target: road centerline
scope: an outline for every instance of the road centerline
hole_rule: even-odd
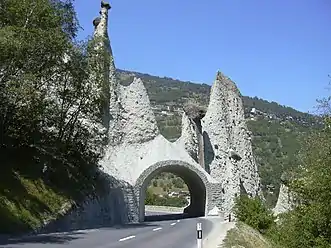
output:
[[[176,223],[172,223],[169,225],[173,226],[177,224]]]
[[[130,236],[123,238],[119,239],[119,242],[121,242],[137,237],[133,235],[131,236]]]
[[[158,227],[160,228],[155,228],[151,231],[158,231],[162,229],[162,227]]]

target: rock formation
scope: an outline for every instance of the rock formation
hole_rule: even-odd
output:
[[[292,209],[295,203],[295,198],[293,194],[289,189],[288,185],[290,178],[286,173],[283,173],[281,177],[281,183],[278,197],[276,205],[273,210],[274,214],[277,215],[288,211]]]
[[[273,210],[274,214],[277,215],[288,211],[292,209],[292,203],[291,194],[288,187],[282,183],[280,187],[280,189],[277,202],[276,205]]]
[[[87,202],[80,213],[90,214],[94,219],[103,218],[96,214],[100,210],[108,216],[99,221],[103,223],[108,220],[109,224],[117,220],[121,222],[131,222],[144,221],[144,201],[146,189],[151,179],[160,172],[171,172],[181,177],[188,186],[191,194],[191,204],[184,210],[188,214],[194,216],[206,215],[221,211],[225,214],[231,213],[234,202],[234,197],[243,191],[251,195],[256,195],[259,191],[260,182],[252,152],[250,136],[245,123],[243,106],[240,92],[232,81],[219,72],[212,88],[208,109],[206,113],[198,108],[186,108],[183,114],[182,123],[182,135],[176,142],[172,143],[165,139],[159,132],[146,90],[142,81],[138,78],[134,78],[133,82],[127,86],[121,85],[116,76],[116,72],[107,30],[109,4],[102,2],[101,7],[100,17],[94,20],[95,30],[95,51],[105,50],[104,56],[95,56],[96,60],[103,71],[102,75],[96,73],[95,78],[100,79],[101,97],[107,97],[103,104],[103,123],[108,132],[108,141],[103,158],[100,162],[100,172],[105,175],[109,183],[109,187],[104,196],[99,199]]]
[[[218,72],[216,79],[212,87],[211,92],[210,101],[206,115],[202,121],[203,132],[205,143],[211,145],[205,145],[205,159],[206,167],[209,168],[211,176],[222,182],[223,188],[223,197],[224,201],[223,206],[225,212],[230,212],[233,205],[234,197],[240,194],[241,189],[250,195],[255,195],[259,193],[260,189],[260,182],[256,164],[253,156],[249,132],[244,117],[244,110],[240,92],[234,83],[220,72]]]
[[[197,133],[195,129],[195,125],[194,124],[185,112],[183,112],[182,117],[182,128],[181,137],[174,143],[184,148],[191,157],[198,163],[198,142]]]

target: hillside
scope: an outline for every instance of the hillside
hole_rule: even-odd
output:
[[[254,97],[243,96],[245,115],[248,127],[252,134],[252,143],[255,156],[259,166],[259,171],[261,178],[265,196],[269,205],[273,206],[276,202],[279,189],[280,177],[283,171],[290,169],[293,166],[297,165],[297,160],[296,156],[300,146],[299,142],[300,136],[308,132],[312,128],[317,128],[320,124],[320,120],[316,117],[279,104],[275,102],[270,102]],[[197,84],[190,82],[185,82],[165,77],[160,77],[134,72],[119,70],[119,74],[122,84],[129,84],[134,76],[140,77],[144,82],[148,92],[150,99],[161,133],[170,141],[174,141],[181,135],[181,121],[182,107],[186,102],[193,101],[203,106],[207,107],[209,100],[210,86],[206,84]],[[156,193],[160,193],[158,188]]]
[[[256,230],[242,222],[237,222],[235,228],[232,229],[227,232],[226,238],[225,238],[221,247],[226,248],[238,247],[253,248],[271,248],[275,247],[273,243]]]

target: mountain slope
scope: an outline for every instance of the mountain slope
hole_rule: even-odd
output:
[[[248,127],[252,133],[252,142],[254,154],[258,163],[264,193],[269,205],[273,206],[276,202],[279,190],[280,180],[281,174],[292,167],[297,165],[297,154],[300,147],[300,137],[314,128],[319,127],[320,121],[316,116],[301,112],[289,107],[283,106],[275,102],[270,102],[254,97],[243,96],[243,100],[245,111],[245,115]],[[194,102],[202,106],[207,107],[209,102],[210,86],[206,84],[197,84],[164,77],[163,78],[142,73],[118,70],[120,79],[122,84],[129,84],[132,80],[134,76],[140,77],[143,81],[147,89],[150,99],[161,133],[170,141],[174,141],[181,135],[181,115],[183,105],[188,102]]]

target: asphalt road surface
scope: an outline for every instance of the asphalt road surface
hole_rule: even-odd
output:
[[[0,240],[0,247],[9,248],[40,248],[38,247],[53,248],[57,247],[60,248],[115,248],[196,248],[196,223],[201,221],[203,230],[203,238],[212,230],[212,223],[206,219],[202,218],[189,218],[184,219],[161,221],[145,222],[141,224],[135,224],[116,227],[71,231],[73,232],[42,234],[17,238],[13,238],[5,240]]]

